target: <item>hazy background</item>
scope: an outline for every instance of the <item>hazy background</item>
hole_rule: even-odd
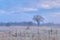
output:
[[[60,0],[0,0],[0,22],[25,22],[23,21],[27,22],[30,21],[34,22],[32,19],[34,15],[40,15],[44,17],[45,18],[44,23],[49,23],[50,22],[51,23],[60,24]]]

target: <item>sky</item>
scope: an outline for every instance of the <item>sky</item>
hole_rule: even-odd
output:
[[[34,15],[40,15],[45,18],[44,23],[52,22],[53,23],[60,24],[60,0],[0,0],[0,22],[18,22],[29,21],[33,21],[33,19],[32,19]]]

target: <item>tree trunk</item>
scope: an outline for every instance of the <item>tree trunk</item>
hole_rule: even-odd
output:
[[[39,28],[40,25],[40,22],[38,20],[37,24]]]

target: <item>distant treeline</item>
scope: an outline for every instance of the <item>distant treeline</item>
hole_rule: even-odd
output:
[[[35,23],[31,22],[12,22],[2,23],[1,21],[0,26],[30,26],[37,25]]]
[[[2,23],[1,21],[0,26],[37,26],[37,24],[32,22],[12,22]],[[42,23],[44,24],[40,24],[40,26],[60,26],[60,24],[48,23]]]

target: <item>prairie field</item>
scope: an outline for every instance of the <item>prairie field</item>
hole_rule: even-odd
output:
[[[50,27],[44,26],[40,27],[34,26],[26,27],[28,26],[12,26],[8,27],[0,27],[0,40],[60,40],[60,28],[58,27]]]

